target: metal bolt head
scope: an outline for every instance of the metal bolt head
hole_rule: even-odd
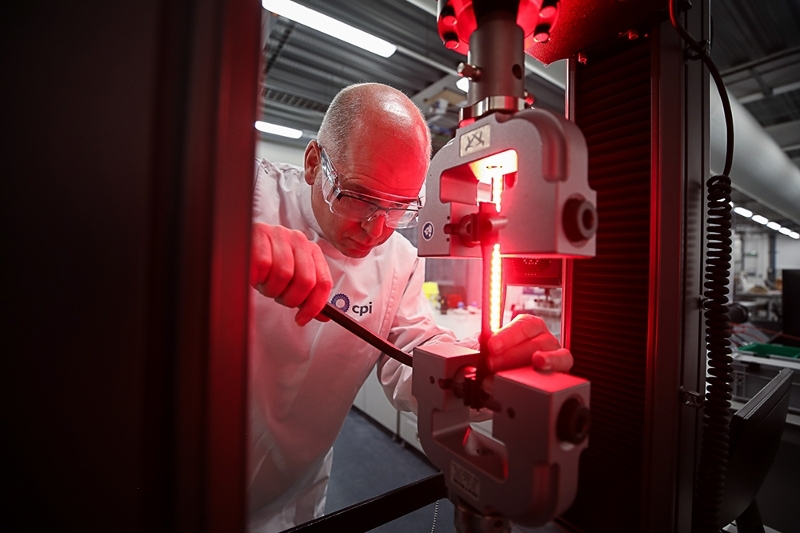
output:
[[[448,4],[441,11],[439,16],[443,24],[450,26],[453,26],[457,24],[457,18],[454,10],[452,6]]]
[[[543,18],[551,18],[556,14],[557,10],[557,5],[544,5],[540,11],[539,15]]]
[[[530,93],[526,90],[524,94],[524,99],[528,106],[532,106],[535,100],[534,95]]]
[[[465,77],[473,81],[477,80],[480,76],[480,70],[477,66],[467,63],[462,62],[457,66],[457,71],[460,76]]]
[[[459,42],[458,35],[454,32],[447,32],[444,36],[444,46],[451,50],[456,50],[459,46]]]
[[[543,23],[538,25],[537,25],[534,31],[534,41],[538,43],[545,43],[549,41],[550,37],[550,24]]]

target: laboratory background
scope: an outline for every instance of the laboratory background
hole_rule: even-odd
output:
[[[437,23],[446,0],[302,0],[278,2],[124,1],[69,4],[48,1],[12,7],[0,26],[3,173],[0,213],[5,317],[2,426],[7,499],[0,526],[5,531],[244,531],[244,444],[246,428],[247,267],[253,159],[302,165],[304,153],[337,91],[356,82],[380,82],[401,90],[420,108],[431,131],[434,158],[458,133],[460,110],[468,104],[467,58],[443,39]],[[581,457],[575,502],[564,515],[513,532],[690,531],[695,468],[699,460],[706,367],[704,342],[705,178],[722,173],[726,156],[726,107],[702,64],[672,31],[665,1],[595,1],[580,19],[611,21],[603,32],[594,24],[579,52],[547,64],[526,54],[522,76],[530,105],[574,120],[588,140],[589,184],[597,190],[597,256],[586,259],[538,259],[530,279],[521,275],[505,288],[503,322],[534,314],[574,352],[574,373],[592,384],[588,447]],[[777,378],[788,376],[779,429],[771,441],[749,447],[736,468],[762,470],[753,494],[765,532],[800,533],[800,1],[695,0],[681,3],[690,27],[717,66],[730,100],[735,146],[730,177],[730,271],[722,284],[728,291],[732,374],[730,410],[741,409]],[[438,473],[421,443],[417,415],[392,408],[373,371],[359,392],[336,444],[326,514],[334,513]],[[464,338],[481,330],[482,259],[427,256],[423,289],[436,322]],[[444,496],[378,525],[375,532],[455,531],[453,502]],[[391,52],[368,50],[325,32],[340,23],[390,42]],[[320,25],[291,14],[287,2],[324,16]],[[418,247],[418,228],[397,230]],[[545,0],[536,4],[561,8],[577,2]]]

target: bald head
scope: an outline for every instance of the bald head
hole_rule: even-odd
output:
[[[388,213],[388,203],[410,205],[418,199],[423,186],[430,159],[431,145],[429,129],[421,113],[409,98],[399,91],[385,85],[369,83],[354,85],[343,89],[334,99],[325,116],[317,138],[308,143],[305,154],[305,180],[312,186],[311,197],[312,210],[325,238],[346,256],[357,258],[365,257],[374,248],[389,239],[394,230],[385,221],[384,215],[375,217],[349,216],[334,209],[334,202],[340,202],[341,198],[360,198]],[[345,195],[333,197],[330,193],[334,184]],[[325,169],[323,151],[336,171]]]
[[[391,132],[396,143],[402,143],[399,148],[416,152],[420,150],[430,159],[431,149],[430,132],[423,116],[414,103],[403,93],[389,86],[376,83],[363,83],[346,87],[337,94],[326,113],[319,131],[318,140],[329,151],[345,157],[350,157],[348,148],[364,139],[387,136]]]

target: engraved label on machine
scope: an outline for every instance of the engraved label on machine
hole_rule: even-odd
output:
[[[490,147],[490,125],[486,125],[463,134],[460,136],[460,157],[463,157],[469,154]]]
[[[423,226],[422,231],[422,235],[425,241],[429,241],[433,238],[434,232],[434,226],[432,222],[428,221]]]
[[[479,499],[480,485],[479,478],[464,468],[454,461],[451,461],[451,467],[450,472],[451,478],[451,482],[466,492],[475,499]]]

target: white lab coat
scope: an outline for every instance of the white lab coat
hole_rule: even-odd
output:
[[[411,369],[394,361],[333,322],[314,321],[301,328],[293,322],[297,309],[287,309],[251,288],[250,383],[250,430],[248,466],[249,531],[268,532],[279,531],[319,516],[323,512],[333,444],[360,388],[377,362],[379,378],[391,403],[398,409],[416,411],[416,403],[411,393]],[[301,167],[259,161],[254,196],[254,221],[301,230],[322,249],[333,278],[331,301],[366,327],[408,352],[421,343],[457,342],[452,332],[437,326],[422,291],[424,260],[417,257],[415,248],[398,232],[363,259],[347,258],[325,240],[310,206],[311,187],[305,182]],[[477,342],[473,337],[458,343],[475,348]]]

